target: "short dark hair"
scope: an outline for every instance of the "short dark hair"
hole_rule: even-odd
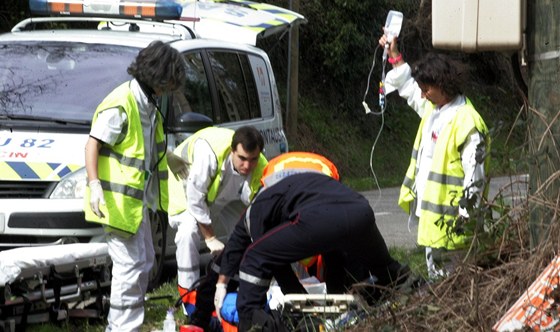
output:
[[[251,152],[257,149],[262,153],[264,149],[264,141],[263,137],[259,131],[255,127],[251,126],[242,126],[235,130],[232,140],[231,146],[232,150],[236,150],[238,144],[241,144],[244,150]]]
[[[453,98],[462,93],[462,82],[460,73],[456,66],[448,56],[437,53],[431,52],[423,56],[420,60],[416,62],[412,69],[412,76],[417,83],[435,86],[441,89],[448,97]]]
[[[145,84],[154,89],[160,89],[163,91],[172,91],[181,87],[185,77],[185,71],[181,56],[179,52],[168,44],[158,41],[154,41],[145,48],[141,50],[135,59],[127,69],[127,72],[140,82]]]

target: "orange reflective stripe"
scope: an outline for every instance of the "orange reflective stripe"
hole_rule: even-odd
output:
[[[307,152],[288,152],[270,160],[267,166],[264,170],[261,181],[263,185],[268,186],[273,184],[286,176],[307,171],[322,173],[339,181],[339,174],[335,165],[328,159],[318,154]],[[271,181],[267,181],[267,178],[276,173],[278,178]],[[293,169],[293,172],[288,171]]]
[[[190,291],[189,290],[178,285],[177,287],[181,298],[183,303],[188,303],[194,305],[196,304],[196,296],[197,292],[196,290]]]

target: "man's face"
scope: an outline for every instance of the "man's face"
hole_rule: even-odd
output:
[[[240,174],[245,176],[250,174],[257,165],[260,153],[259,149],[255,149],[255,151],[246,151],[243,147],[241,143],[239,143],[236,148],[236,149],[232,151],[232,159],[233,165],[236,171]]]

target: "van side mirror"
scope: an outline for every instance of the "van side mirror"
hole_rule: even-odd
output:
[[[169,131],[174,132],[184,132],[193,133],[199,130],[213,125],[213,120],[207,116],[203,114],[194,112],[186,112],[179,115],[175,120],[169,127]]]

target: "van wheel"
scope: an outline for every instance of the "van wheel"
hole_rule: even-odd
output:
[[[153,243],[155,254],[155,260],[150,275],[148,289],[151,290],[159,285],[165,261],[166,238],[167,224],[167,214],[160,212],[155,213],[151,213],[150,219],[151,221],[151,230]]]

